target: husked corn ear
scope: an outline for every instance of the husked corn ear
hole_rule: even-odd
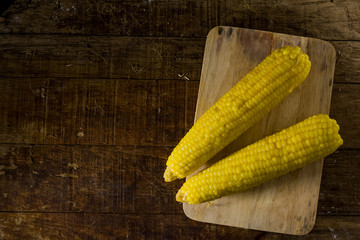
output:
[[[223,96],[210,108],[204,113],[175,148],[169,157],[166,163],[167,167],[164,174],[165,181],[169,182],[178,179],[184,178],[206,162],[227,145],[238,137],[248,129],[279,103],[297,87],[307,76],[310,70],[311,64],[307,55],[302,53],[299,47],[293,47],[287,46],[276,50],[249,73]]]
[[[309,118],[278,133],[272,135],[244,148],[216,163],[210,167],[193,176],[186,181],[176,195],[176,200],[180,202],[187,202],[191,204],[196,204],[213,200],[232,193],[243,191],[277,177],[302,167],[305,165],[321,159],[335,151],[338,147],[342,145],[343,141],[338,133],[339,127],[335,120],[330,119],[327,115],[320,114]]]

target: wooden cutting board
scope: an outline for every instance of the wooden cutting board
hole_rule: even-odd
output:
[[[216,27],[209,32],[206,42],[196,111],[195,121],[212,105],[234,85],[274,50],[285,45],[298,46],[309,55],[312,66],[307,79],[275,108],[259,122],[227,147],[199,170],[203,169],[214,162],[247,145],[316,114],[323,113],[329,113],[336,55],[334,47],[330,44],[321,40],[262,31],[229,27]],[[236,194],[219,199],[210,204],[206,203],[198,205],[183,204],[184,212],[189,218],[199,221],[251,229],[299,235],[305,234],[311,231],[315,223],[323,163],[322,160],[245,192]]]

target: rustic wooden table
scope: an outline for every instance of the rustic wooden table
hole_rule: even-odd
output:
[[[360,84],[360,5],[358,0],[300,1],[283,0],[228,1],[192,0],[177,1],[53,0],[16,0],[0,19],[0,239],[325,239],[359,239],[360,225]],[[265,30],[318,38],[329,41],[337,50],[337,59],[330,115],[340,123],[344,144],[339,150],[325,159],[316,224],[312,232],[305,236],[290,236],[202,223],[190,220],[184,214],[181,205],[175,202],[174,196],[182,181],[166,184],[162,177],[166,159],[172,149],[191,126],[193,122],[206,35],[217,24]]]

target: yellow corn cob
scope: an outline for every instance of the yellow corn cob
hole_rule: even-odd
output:
[[[235,192],[243,191],[277,177],[302,167],[305,165],[321,159],[335,151],[338,147],[342,145],[343,141],[338,133],[339,127],[335,120],[330,119],[328,115],[320,114],[307,119],[282,131],[265,138],[236,152],[190,178],[186,181],[176,195],[176,200],[180,202],[187,202],[191,204],[195,204],[210,201]]]
[[[279,103],[297,87],[307,76],[310,70],[311,64],[307,55],[302,53],[299,47],[293,47],[287,46],[276,50],[249,73],[204,113],[175,148],[169,157],[166,163],[167,167],[164,174],[165,181],[169,182],[179,178],[184,178],[206,162],[227,145],[238,137],[248,129]]]

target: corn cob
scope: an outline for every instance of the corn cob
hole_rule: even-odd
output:
[[[238,137],[248,129],[279,103],[297,87],[307,76],[310,70],[311,64],[307,55],[302,53],[299,47],[293,47],[287,46],[276,50],[249,73],[204,113],[175,148],[169,157],[166,164],[167,166],[164,175],[165,182],[169,182],[174,180],[184,178],[206,162],[227,145]]]
[[[328,115],[320,114],[307,119],[282,131],[265,138],[236,152],[188,179],[179,190],[176,196],[176,200],[180,202],[187,202],[191,204],[195,204],[210,201],[232,193],[243,191],[302,167],[305,165],[321,159],[335,151],[338,147],[342,145],[343,141],[338,133],[339,127],[335,120],[330,119]]]

